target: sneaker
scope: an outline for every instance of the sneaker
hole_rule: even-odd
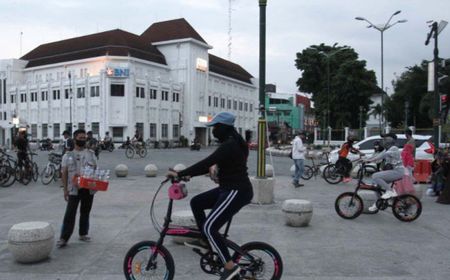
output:
[[[373,204],[373,205],[368,208],[368,209],[370,212],[374,212],[378,210],[377,205],[376,207],[376,203]]]
[[[61,240],[58,240],[56,244],[57,248],[62,248],[66,246],[67,245],[67,241],[63,239],[59,239]]]
[[[395,191],[391,191],[389,190],[385,192],[381,197],[383,199],[387,199],[398,196],[398,195]]]
[[[91,240],[91,238],[90,237],[86,235],[81,235],[83,236],[79,236],[79,240],[85,242],[90,242]]]
[[[201,250],[199,251],[203,254],[205,254],[209,252],[209,247],[206,241],[205,241],[201,239],[195,239],[193,240],[188,242],[184,242],[184,245],[191,248]]]
[[[295,181],[293,181],[292,184],[295,188],[299,187],[299,183]]]
[[[236,265],[230,270],[224,269],[222,273],[221,274],[220,280],[230,280],[240,272],[241,268],[237,265]]]

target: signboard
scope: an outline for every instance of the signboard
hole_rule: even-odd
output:
[[[107,68],[106,71],[107,76],[110,77],[127,78],[129,77],[129,69],[127,68]]]
[[[208,70],[208,65],[207,61],[201,58],[197,58],[196,63],[196,69],[200,71],[205,72]]]

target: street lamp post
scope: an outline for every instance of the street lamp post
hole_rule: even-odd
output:
[[[258,143],[257,166],[257,178],[266,178],[265,165],[266,160],[265,155],[266,124],[265,115],[265,69],[266,65],[265,61],[266,51],[266,12],[267,0],[259,0],[260,14],[260,20],[259,24],[260,28],[260,42],[259,49],[260,47],[259,62],[259,91],[260,117],[258,121]]]
[[[72,88],[71,77],[71,73],[70,70],[68,74],[69,82],[69,102],[70,100],[69,107],[69,114],[70,118],[69,123],[70,121],[70,126],[69,130],[70,136],[72,133]]]
[[[399,20],[391,24],[390,23],[390,22],[394,16],[399,14],[402,11],[398,10],[390,16],[389,20],[384,24],[382,24],[376,25],[371,22],[363,17],[357,17],[354,19],[362,21],[366,21],[370,25],[366,27],[369,28],[373,28],[379,31],[380,31],[381,35],[381,106],[382,110],[381,114],[381,118],[383,125],[383,129],[385,128],[384,105],[384,65],[383,38],[383,33],[390,28],[395,25],[399,23],[404,23],[408,21],[404,19],[403,20]]]

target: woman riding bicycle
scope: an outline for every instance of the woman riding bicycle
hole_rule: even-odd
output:
[[[184,177],[189,176],[196,176],[206,174],[209,170],[211,174],[217,165],[217,179],[219,186],[211,190],[202,193],[192,198],[191,202],[191,206],[197,225],[206,239],[210,242],[211,246],[217,251],[224,265],[224,269],[220,279],[223,280],[229,280],[239,273],[240,267],[234,264],[232,260],[223,237],[218,230],[233,217],[241,208],[250,203],[253,196],[252,186],[248,177],[247,170],[247,158],[249,153],[247,145],[242,136],[238,134],[234,126],[235,116],[228,112],[220,112],[206,126],[213,126],[212,135],[219,140],[220,145],[211,155],[197,163],[179,172],[169,171],[168,176]],[[199,242],[185,245],[193,247],[209,248],[205,245]],[[204,209],[212,209],[206,217]]]
[[[397,196],[396,190],[389,190],[389,184],[402,178],[405,173],[405,168],[404,168],[399,149],[395,144],[397,137],[394,133],[390,133],[381,136],[383,136],[382,144],[385,150],[371,158],[366,160],[366,162],[376,162],[380,160],[385,160],[385,166],[383,171],[376,172],[372,176],[374,183],[386,191],[381,197],[383,199],[388,199]],[[375,202],[370,208],[369,206],[369,211],[374,211],[378,210]]]

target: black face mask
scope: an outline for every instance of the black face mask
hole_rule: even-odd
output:
[[[229,134],[229,128],[226,126],[218,124],[220,125],[214,125],[212,132],[213,136],[219,140],[219,142],[221,142],[225,141],[225,140]]]
[[[85,147],[86,143],[86,140],[80,140],[76,139],[75,142],[77,146],[81,147]]]

